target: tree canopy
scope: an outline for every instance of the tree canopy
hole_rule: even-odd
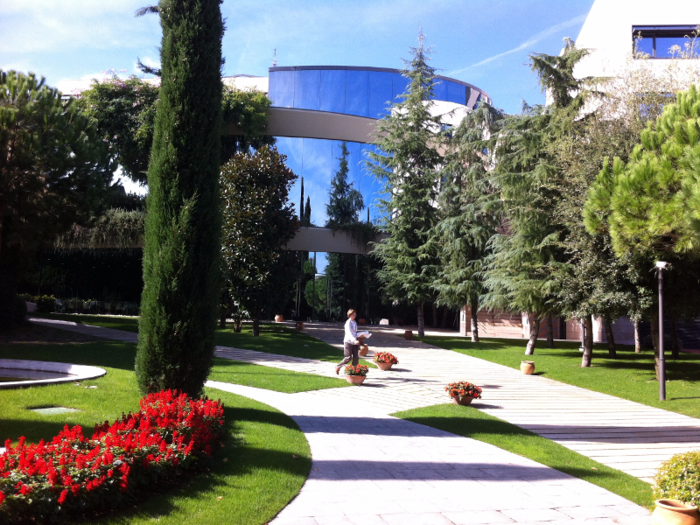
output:
[[[223,211],[223,253],[227,286],[231,298],[247,310],[254,323],[254,335],[259,335],[259,321],[263,312],[283,307],[287,299],[285,291],[290,289],[296,275],[297,264],[290,253],[282,249],[293,238],[299,225],[292,205],[288,199],[289,188],[297,177],[285,164],[285,158],[274,147],[264,146],[255,152],[238,153],[223,167],[221,173],[222,194],[225,204]]]
[[[86,223],[101,206],[109,190],[114,166],[106,146],[101,140],[93,124],[76,107],[72,100],[62,100],[60,92],[46,85],[44,79],[38,79],[34,74],[0,70],[0,281],[0,309],[13,302],[8,297],[13,293],[15,277],[22,266],[22,256],[32,252],[41,242],[50,242],[74,224]],[[9,317],[0,312],[0,324]]]

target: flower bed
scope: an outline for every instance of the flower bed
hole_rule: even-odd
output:
[[[393,354],[386,352],[377,352],[374,357],[374,362],[381,363],[394,364],[398,364],[398,360]]]
[[[164,391],[141,399],[139,412],[123,416],[115,422],[96,425],[92,438],[84,438],[81,426],[67,427],[48,443],[26,444],[23,436],[15,448],[9,439],[6,443],[6,452],[0,456],[0,523],[46,522],[69,517],[76,517],[119,506],[126,501],[132,501],[159,484],[171,482],[184,470],[192,467],[211,454],[220,443],[224,429],[223,404],[206,399],[194,400],[176,391]]]
[[[368,372],[368,367],[364,365],[356,365],[358,366],[347,365],[344,370],[344,374],[349,375],[366,376]]]
[[[469,382],[463,381],[454,382],[445,387],[445,389],[449,394],[450,397],[457,399],[467,396],[477,399],[481,398],[482,389],[479,387]]]

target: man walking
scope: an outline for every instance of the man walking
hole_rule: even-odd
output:
[[[352,365],[357,366],[359,362],[359,341],[357,335],[357,324],[355,320],[356,312],[354,309],[349,309],[347,313],[348,319],[345,324],[344,347],[344,358],[336,367],[336,374],[339,374],[340,369],[352,360]]]

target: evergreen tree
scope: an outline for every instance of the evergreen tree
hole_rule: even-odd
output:
[[[331,253],[328,257],[326,273],[332,283],[332,290],[331,301],[336,307],[333,312],[338,319],[343,319],[343,313],[351,307],[361,312],[364,306],[363,291],[367,268],[363,257],[351,254],[343,254]],[[353,232],[355,227],[360,224],[359,213],[364,207],[364,202],[361,193],[353,187],[353,183],[348,182],[348,157],[349,153],[346,142],[342,142],[338,168],[333,177],[329,194],[329,202],[326,206],[327,220],[326,227]]]
[[[540,54],[532,55],[532,69],[538,74],[540,83],[553,101],[548,107],[525,107],[523,113],[507,119],[502,131],[494,137],[493,143],[496,153],[495,181],[499,188],[506,219],[506,231],[493,237],[491,244],[494,253],[490,256],[486,283],[490,290],[484,299],[488,307],[527,312],[530,318],[530,331],[526,354],[533,355],[537,340],[541,319],[562,313],[557,297],[559,283],[554,275],[555,270],[566,261],[566,254],[559,241],[566,235],[566,227],[556,220],[556,211],[562,200],[560,171],[557,165],[555,152],[562,139],[570,135],[572,123],[579,115],[588,94],[586,88],[594,79],[576,79],[573,74],[574,67],[589,51],[576,49],[570,40],[560,56]],[[585,345],[589,356],[590,345]]]
[[[479,341],[477,316],[480,298],[486,291],[483,281],[485,259],[489,252],[487,243],[496,233],[501,220],[500,206],[494,205],[495,189],[491,180],[492,159],[488,152],[488,138],[495,134],[503,119],[503,114],[486,103],[481,103],[477,109],[465,117],[453,133],[451,141],[451,151],[439,199],[440,222],[435,226],[431,238],[438,246],[441,262],[434,288],[439,292],[437,303],[458,310],[468,303],[471,308],[471,341]]]
[[[264,146],[255,153],[238,153],[222,168],[222,189],[225,202],[223,229],[223,253],[229,290],[232,299],[246,309],[253,321],[253,336],[259,336],[259,322],[264,312],[281,308],[285,305],[296,274],[294,257],[282,248],[293,238],[298,226],[293,207],[288,201],[289,187],[297,177],[284,163],[285,158],[273,147]]]
[[[0,327],[14,324],[17,304],[15,298],[16,280],[37,248],[43,243],[50,243],[74,224],[86,224],[103,206],[115,166],[111,160],[107,146],[101,140],[94,125],[77,109],[73,99],[62,101],[60,92],[48,86],[34,75],[0,70]]]
[[[437,264],[435,248],[429,241],[429,235],[437,220],[436,202],[442,159],[440,152],[442,119],[432,114],[435,71],[428,63],[428,52],[424,47],[424,36],[420,35],[418,48],[412,48],[412,57],[403,73],[410,81],[407,92],[401,95],[402,101],[392,105],[390,114],[378,123],[377,152],[370,153],[369,168],[384,185],[384,194],[389,197],[379,202],[384,215],[383,227],[390,237],[384,242],[376,245],[375,253],[383,265],[378,273],[385,295],[389,300],[415,306],[417,310],[419,336],[424,336],[424,305],[436,296],[432,287],[435,280]]]
[[[144,253],[144,285],[136,362],[136,373],[140,387],[145,393],[174,388],[193,396],[200,396],[212,364],[214,349],[214,334],[220,295],[221,219],[219,185],[221,118],[221,41],[224,29],[220,11],[220,0],[161,0],[157,7],[163,32],[161,51],[162,77],[148,177],[149,188]]]

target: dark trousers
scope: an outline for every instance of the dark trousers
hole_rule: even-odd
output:
[[[345,342],[344,345],[344,358],[337,366],[338,369],[346,365],[352,360],[352,365],[357,366],[359,362],[359,345],[353,345],[349,343]]]

